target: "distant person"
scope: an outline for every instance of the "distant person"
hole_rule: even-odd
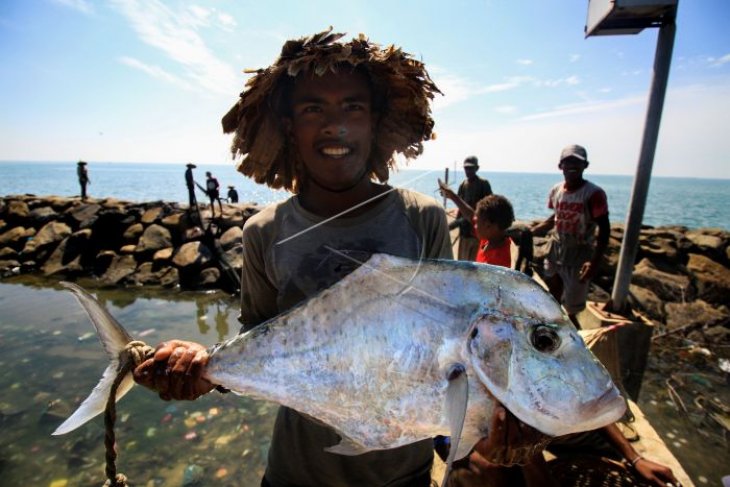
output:
[[[227,196],[229,203],[238,203],[239,199],[239,197],[238,193],[233,185],[229,185],[228,188]]]
[[[214,202],[217,201],[218,203],[221,216],[222,216],[222,203],[220,199],[219,193],[220,185],[217,179],[212,176],[211,172],[207,171],[206,174],[206,192],[210,200],[211,210],[211,216],[215,218]]]
[[[475,208],[478,201],[492,193],[491,185],[488,181],[477,176],[479,168],[478,159],[476,156],[469,156],[464,161],[463,166],[466,178],[459,186],[457,194],[470,208]],[[459,211],[456,222],[458,222],[459,230],[458,259],[473,261],[475,260],[479,245],[479,239],[475,236],[471,219]],[[455,226],[452,222],[452,227]]]
[[[551,189],[548,200],[548,207],[555,212],[550,217],[532,228],[533,235],[542,235],[553,229],[549,236],[549,251],[544,262],[546,282],[551,293],[565,308],[576,327],[581,328],[576,316],[586,305],[589,281],[595,276],[601,259],[607,247],[610,233],[609,213],[606,194],[603,189],[583,178],[583,172],[589,165],[586,149],[579,145],[569,145],[562,150],[558,167],[563,172],[564,182],[557,184]],[[596,238],[596,227],[599,233]]]
[[[81,190],[81,199],[86,201],[87,197],[87,193],[86,188],[87,184],[90,184],[90,180],[88,174],[87,166],[87,162],[83,161],[79,161],[77,164],[77,175]]]
[[[197,166],[189,162],[186,166],[187,168],[185,172],[185,180],[188,192],[189,200],[189,209],[197,208],[197,201],[195,193],[195,183],[193,175],[193,171]]]
[[[512,241],[507,232],[514,221],[514,213],[512,205],[507,198],[501,195],[492,194],[478,200],[475,210],[450,189],[445,186],[441,186],[441,191],[444,196],[454,202],[462,215],[473,223],[474,232],[479,241],[477,253],[475,258],[476,262],[484,263],[511,268],[512,260],[512,255],[511,251]]]

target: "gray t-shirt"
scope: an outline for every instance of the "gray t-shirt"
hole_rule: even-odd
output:
[[[453,258],[444,210],[434,199],[408,190],[397,189],[388,193],[364,213],[353,217],[344,216],[328,221],[303,209],[295,196],[283,202],[266,208],[246,222],[244,229],[244,266],[242,275],[241,320],[246,329],[271,318],[335,283],[358,266],[352,261],[363,262],[373,253],[380,252],[411,258]],[[340,438],[332,429],[283,406],[279,411],[273,433],[265,479],[274,487],[293,486],[401,486],[428,472],[434,456],[431,439],[387,451],[378,451],[356,456],[346,456],[324,452],[324,448],[339,443]]]

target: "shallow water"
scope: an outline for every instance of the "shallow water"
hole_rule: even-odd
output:
[[[0,472],[3,486],[100,486],[104,480],[103,422],[100,417],[64,436],[54,437],[50,435],[95,385],[107,361],[85,315],[71,294],[40,278],[23,276],[0,283]],[[137,386],[117,406],[118,469],[129,477],[131,485],[151,487],[194,485],[246,486],[257,485],[263,472],[276,405],[229,394],[212,393],[194,402],[163,402],[154,394]],[[144,335],[143,340],[152,345],[169,338],[192,339],[208,346],[237,333],[238,299],[219,292],[182,292],[142,288],[133,290],[107,290],[93,291],[112,313],[135,336]],[[730,473],[730,451],[718,428],[703,422],[700,414],[689,417],[679,414],[669,399],[664,382],[669,372],[679,368],[667,358],[666,353],[652,355],[639,404],[698,486],[721,486],[721,477]],[[692,369],[687,374],[689,387],[677,387],[691,407],[691,397],[699,391],[729,400],[728,388],[714,378],[693,383],[692,377],[704,377],[702,369]],[[198,483],[184,483],[185,479],[198,479]]]
[[[49,486],[66,478],[69,486],[100,486],[104,480],[103,420],[99,417],[67,435],[55,437],[50,434],[95,385],[106,365],[106,359],[87,319],[71,294],[61,290],[37,285],[37,281],[26,279],[25,285],[0,283],[0,463],[2,486]],[[185,478],[199,478],[197,485],[257,485],[262,476],[276,405],[227,394],[212,393],[194,402],[165,403],[143,388],[134,388],[117,406],[118,470],[126,474],[134,486],[181,486]],[[168,291],[154,297],[147,288],[138,292],[114,290],[94,292],[113,314],[134,335],[144,334],[144,340],[151,344],[173,337],[194,340],[209,345],[238,332],[237,300],[221,293],[180,293]]]

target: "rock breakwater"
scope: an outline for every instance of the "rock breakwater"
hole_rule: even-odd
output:
[[[236,283],[229,282],[231,274],[240,275],[242,264],[242,248],[241,229],[245,220],[259,210],[255,204],[224,205],[222,217],[211,220],[209,211],[192,212],[178,204],[160,201],[137,203],[113,199],[86,199],[50,196],[18,195],[0,197],[0,274],[4,277],[25,273],[40,273],[46,276],[73,280],[81,276],[97,277],[101,286],[125,286],[156,285],[167,287],[232,289]]]

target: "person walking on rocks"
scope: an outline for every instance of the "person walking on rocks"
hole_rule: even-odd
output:
[[[491,186],[488,180],[478,177],[477,173],[479,169],[478,158],[475,156],[469,156],[464,161],[463,166],[466,178],[460,185],[457,192],[458,196],[471,208],[475,208],[478,201],[487,196],[492,194]],[[479,238],[475,235],[472,221],[468,216],[459,211],[457,215],[457,220],[459,228],[458,259],[462,260],[475,261],[479,246]]]
[[[193,174],[193,170],[197,167],[194,163],[189,163],[186,165],[185,178],[186,186],[188,191],[189,203],[189,210],[192,211],[194,207],[197,211],[197,201],[195,191],[195,183]]]
[[[222,204],[219,193],[220,185],[217,179],[213,177],[210,171],[206,171],[206,192],[210,200],[211,210],[211,217],[215,218],[214,202],[217,201],[219,206],[220,216],[222,216]]]
[[[589,165],[586,149],[579,145],[569,145],[562,150],[558,167],[563,172],[564,182],[556,184],[550,191],[548,199],[548,208],[554,211],[550,217],[532,228],[533,235],[542,235],[554,229],[549,235],[549,251],[544,262],[546,282],[552,295],[562,304],[576,327],[581,328],[576,316],[586,305],[589,282],[596,274],[601,259],[607,247],[610,233],[609,211],[606,194],[603,189],[583,178],[583,173]]]
[[[77,164],[77,172],[78,180],[80,185],[81,193],[81,199],[86,201],[87,197],[87,193],[86,186],[91,183],[88,174],[87,166],[87,162],[83,161],[79,161]]]
[[[347,43],[337,42],[343,35],[326,31],[307,38],[287,41],[277,61],[271,67],[257,71],[232,109],[222,118],[225,133],[235,133],[232,151],[243,158],[237,167],[243,174],[274,189],[285,189],[293,193],[289,199],[270,205],[248,219],[243,228],[243,261],[240,317],[244,332],[287,310],[341,279],[372,254],[379,251],[410,258],[452,258],[445,212],[436,199],[408,190],[386,185],[397,152],[411,160],[423,152],[422,143],[431,138],[433,125],[429,101],[439,92],[420,61],[394,47],[382,48],[361,36]],[[335,430],[289,408],[281,407],[275,425],[262,486],[369,486],[380,485],[429,487],[434,442],[426,440],[394,449],[352,456],[327,453],[325,448],[341,441]],[[163,399],[194,399],[212,390],[215,386],[200,377],[209,355],[201,344],[176,340],[159,345],[154,355],[134,370],[135,381],[157,391]]]

